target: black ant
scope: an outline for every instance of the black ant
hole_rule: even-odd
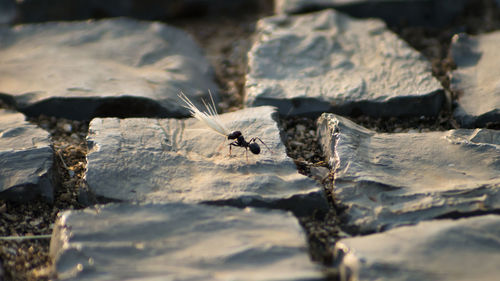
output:
[[[240,131],[234,131],[227,135],[228,140],[234,140],[233,142],[229,144],[229,155],[231,155],[231,150],[232,146],[245,148],[246,150],[246,157],[248,162],[248,148],[254,154],[259,154],[261,150],[259,144],[255,141],[258,140],[272,153],[272,152],[269,148],[260,138],[256,137],[251,138],[250,141],[247,142]]]
[[[247,142],[240,131],[233,131],[229,133],[230,131],[220,120],[216,110],[215,104],[210,93],[212,104],[203,102],[206,108],[206,112],[201,111],[182,93],[180,93],[179,96],[186,104],[184,107],[190,111],[192,117],[197,119],[202,122],[212,130],[217,133],[223,136],[226,136],[228,140],[234,140],[229,145],[229,155],[231,155],[232,146],[245,148],[247,161],[248,161],[248,148],[254,154],[259,154],[261,150],[259,144],[255,141],[259,140],[272,154],[272,152],[267,146],[260,138],[256,137],[252,138]]]

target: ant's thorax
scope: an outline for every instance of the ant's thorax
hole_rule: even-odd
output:
[[[231,133],[227,135],[227,138],[230,140],[238,139],[243,136],[242,135],[241,131],[232,131]]]

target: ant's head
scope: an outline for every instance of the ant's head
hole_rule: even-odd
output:
[[[260,152],[260,146],[255,142],[250,142],[248,146],[250,150],[253,154],[259,154]]]
[[[234,131],[230,133],[227,137],[229,140],[238,139],[238,137],[239,137],[243,134],[239,131]]]

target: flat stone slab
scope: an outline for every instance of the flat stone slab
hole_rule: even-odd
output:
[[[257,25],[257,39],[249,53],[249,71],[246,84],[246,104],[250,106],[271,105],[278,107],[281,114],[289,115],[318,114],[328,111],[344,115],[363,114],[373,116],[407,116],[438,115],[445,97],[441,86],[431,73],[431,67],[424,57],[386,28],[383,22],[375,19],[363,20],[356,20],[332,10],[297,16],[282,15],[261,19]]]
[[[177,95],[181,90],[192,99],[197,100],[202,96],[208,97],[208,89],[217,94],[218,88],[215,82],[212,68],[202,55],[202,51],[188,34],[178,29],[156,22],[144,22],[121,18],[95,21],[75,22],[57,22],[16,26],[11,28],[0,28],[0,92],[13,96],[19,109],[29,116],[42,114],[65,118],[90,120],[93,116],[115,116],[119,117],[138,116],[181,117],[189,114],[179,105]]]
[[[198,205],[176,204],[162,205],[143,205],[113,204],[81,211],[65,211],[56,221],[50,247],[50,254],[53,259],[54,269],[60,280],[257,280],[324,280],[319,268],[310,261],[304,234],[296,218],[288,212]]]
[[[334,190],[335,198],[347,206],[346,213],[348,224],[358,228],[362,232],[378,231],[397,226],[435,218],[476,213],[500,209],[500,131],[484,129],[469,130],[463,129],[440,132],[418,133],[400,133],[396,134],[376,133],[358,125],[342,117],[331,114],[323,114],[318,121],[318,132],[323,149],[335,174]]]
[[[40,196],[52,203],[54,188],[52,178],[53,151],[50,142],[48,132],[33,125],[25,121],[25,115],[0,109],[0,200],[4,200],[22,202],[26,202]]]
[[[185,120],[173,119],[135,119],[97,118],[91,121],[88,138],[90,148],[87,157],[87,168],[86,179],[89,186],[96,196],[114,200],[140,202],[164,203],[169,202],[207,202],[240,206],[254,206],[289,209],[298,214],[309,214],[315,209],[327,209],[328,205],[322,188],[311,179],[298,173],[294,162],[286,154],[275,119],[277,115],[273,107],[257,107],[220,115],[221,121],[233,130],[241,130],[247,141],[254,137],[258,137],[268,146],[269,150],[260,142],[261,154],[255,155],[249,152],[247,162],[244,148],[233,147],[232,157],[228,157],[228,143],[225,137],[208,130],[202,123],[193,118]]]
[[[344,12],[352,16],[362,18],[373,17],[380,18],[390,25],[410,25],[429,26],[434,27],[448,24],[465,9],[466,0],[458,0],[454,1],[444,0],[275,0],[275,12],[279,14],[284,13],[294,14],[326,9],[331,8]]]
[[[383,233],[344,239],[336,245],[338,256],[343,256],[343,266],[345,274],[351,271],[353,280],[441,280],[445,281],[470,280],[497,280],[500,273],[500,216],[496,215],[489,215],[456,220],[439,220],[427,222],[422,222],[417,225],[397,228]]]
[[[469,36],[465,34],[460,34],[453,37],[450,49],[450,54],[458,68],[451,72],[451,89],[458,93],[458,105],[454,112],[454,117],[460,122],[463,127],[483,127],[490,123],[500,124],[500,70],[498,67],[500,60],[498,56],[498,47],[500,43],[500,32],[495,32],[476,36]]]

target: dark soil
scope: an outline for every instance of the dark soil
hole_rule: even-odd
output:
[[[55,169],[60,185],[56,193],[54,204],[35,202],[22,205],[0,201],[0,236],[23,236],[51,234],[56,216],[60,211],[82,208],[77,199],[79,190],[86,187],[83,177],[85,169],[87,148],[85,140],[88,128],[88,122],[76,121],[41,116],[28,120],[49,131],[54,149]],[[448,27],[438,29],[432,28],[396,26],[390,27],[412,46],[424,54],[432,63],[434,76],[439,79],[449,94],[450,99],[438,118],[371,118],[363,115],[352,119],[356,122],[378,132],[405,132],[411,130],[421,132],[452,129],[458,127],[451,115],[456,95],[449,91],[449,83],[448,72],[455,67],[447,54],[451,37],[458,32],[477,34],[500,29],[500,11],[491,0],[472,0],[464,13]],[[223,111],[233,111],[242,107],[245,75],[246,71],[246,54],[251,44],[256,21],[272,13],[271,1],[263,1],[262,11],[257,14],[250,14],[236,17],[212,18],[193,18],[168,22],[191,33],[205,50],[208,58],[214,66],[222,92],[222,100],[220,104]],[[0,281],[2,263],[6,280],[48,280],[51,262],[48,254],[49,248],[49,238],[9,241],[0,240]],[[311,168],[328,166],[317,142],[315,119],[303,117],[283,117],[279,120],[283,130],[288,155],[296,161],[299,172],[312,177]],[[299,218],[307,233],[312,259],[330,266],[333,261],[332,248],[339,237],[347,236],[341,229],[338,217],[339,211],[332,197],[332,209],[326,214],[316,214],[310,217]],[[324,185],[327,194],[331,194],[332,186],[331,174],[319,182]],[[0,108],[13,108],[9,105],[0,101]]]

